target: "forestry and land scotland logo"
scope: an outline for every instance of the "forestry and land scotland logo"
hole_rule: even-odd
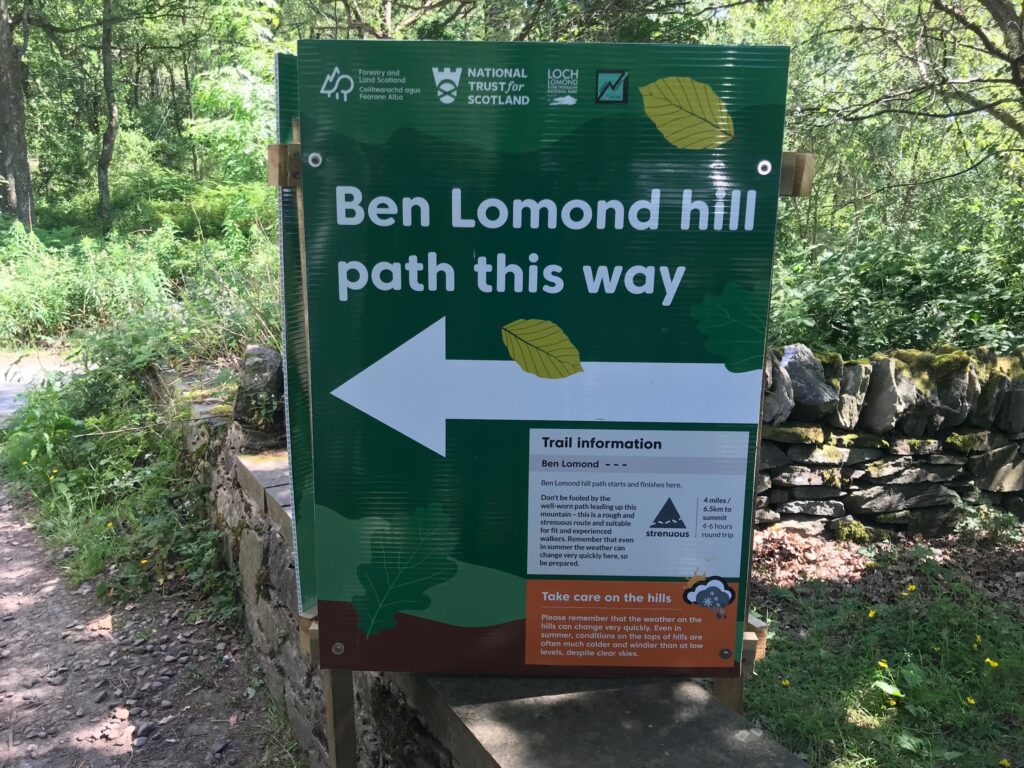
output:
[[[320,91],[322,95],[347,102],[349,95],[355,87],[354,79],[350,75],[343,73],[337,65],[325,78]]]

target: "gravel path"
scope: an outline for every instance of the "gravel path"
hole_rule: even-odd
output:
[[[0,768],[177,768],[216,764],[281,768],[301,765],[291,755],[294,748],[270,712],[253,662],[236,630],[195,620],[197,608],[186,594],[149,595],[134,605],[113,606],[100,603],[89,583],[72,590],[52,554],[43,547],[29,521],[31,507],[0,480]],[[27,364],[1,365],[0,420],[24,386],[47,370],[47,363],[36,358]]]

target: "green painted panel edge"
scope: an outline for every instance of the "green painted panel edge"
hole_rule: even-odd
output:
[[[282,343],[285,372],[285,399],[289,457],[293,504],[294,547],[298,601],[302,612],[316,607],[316,589],[313,463],[309,385],[309,365],[302,297],[301,250],[297,194],[295,189],[283,188],[279,190],[280,289],[282,309]],[[276,59],[277,85],[277,134],[279,143],[293,143],[292,120],[299,115],[298,81],[298,59],[295,55],[277,54]]]

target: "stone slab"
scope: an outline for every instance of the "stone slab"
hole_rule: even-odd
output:
[[[257,509],[265,513],[267,509],[266,489],[289,484],[290,480],[287,451],[280,450],[257,454],[240,455],[235,458],[235,474],[244,494]]]
[[[291,484],[266,488],[266,497],[267,511],[278,529],[291,547],[293,539],[293,505]]]
[[[767,733],[728,709],[694,681],[665,679],[584,679],[504,678],[391,674],[391,679],[403,690],[459,764],[495,768],[542,768],[583,765],[593,768],[700,766],[704,768],[732,768],[749,765],[761,768],[800,768],[808,765],[775,742]]]

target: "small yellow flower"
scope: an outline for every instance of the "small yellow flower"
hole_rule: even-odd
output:
[[[876,610],[872,609],[868,611],[868,617],[871,618],[875,618],[876,614]]]
[[[149,560],[147,559],[141,559],[139,562],[141,563],[139,564],[144,566],[148,564]]]
[[[113,527],[113,522],[109,522],[109,520],[106,525],[107,528],[110,529]]]
[[[890,667],[889,666],[886,659],[882,659],[877,662],[878,666],[879,667],[883,669],[887,669]]]
[[[901,594],[902,597],[905,597],[909,595],[909,592],[905,591],[902,591]]]
[[[24,466],[28,464],[28,461],[26,460],[22,460],[21,463],[22,466]]]
[[[913,592],[917,589],[916,585],[912,584],[907,586],[907,591],[909,592]]]
[[[999,761],[998,765],[1002,768],[1012,768],[1011,762],[1006,758],[1004,758]]]
[[[784,687],[788,687],[791,685],[791,681],[787,678],[783,678],[781,681],[781,685]]]
[[[965,700],[968,705],[975,705],[976,703],[975,699],[969,695],[967,695]]]
[[[986,664],[988,664],[991,668],[995,668],[999,666],[999,662],[990,658],[987,658],[984,660]]]
[[[897,703],[895,699],[889,699],[888,703],[890,707],[894,707],[898,704]]]

